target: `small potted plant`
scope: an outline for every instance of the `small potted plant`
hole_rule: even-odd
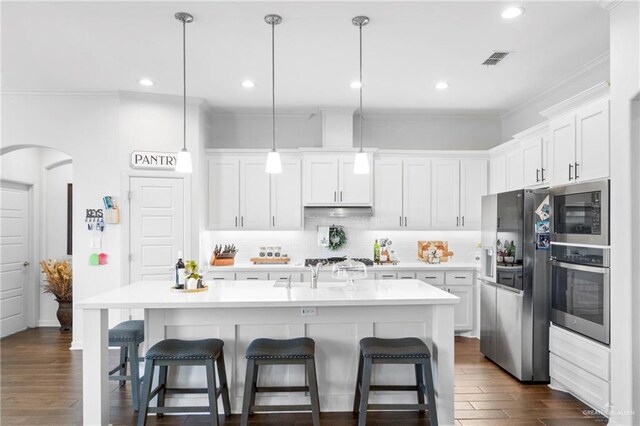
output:
[[[72,329],[72,317],[73,313],[72,300],[72,269],[69,260],[59,261],[54,259],[40,261],[40,265],[43,272],[46,276],[46,281],[43,292],[53,294],[58,304],[57,317],[61,326],[59,331],[68,331]]]
[[[191,290],[199,288],[202,288],[202,276],[199,270],[197,262],[193,260],[188,260],[185,265],[185,290]]]

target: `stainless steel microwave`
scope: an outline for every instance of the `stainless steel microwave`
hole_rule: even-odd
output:
[[[596,181],[559,187],[550,189],[551,241],[555,242],[575,244],[585,244],[603,246],[609,246],[609,213],[610,187],[609,180]]]

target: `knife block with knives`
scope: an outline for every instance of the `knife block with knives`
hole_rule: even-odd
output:
[[[234,265],[235,257],[237,250],[234,245],[215,245],[210,261],[210,265],[215,266],[230,266]]]

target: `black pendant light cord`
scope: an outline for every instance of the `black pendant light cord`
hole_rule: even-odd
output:
[[[363,118],[362,103],[363,105],[362,98],[363,87],[362,56],[362,25],[359,25],[359,77],[360,85],[359,90],[360,124],[359,122],[360,128],[360,152],[363,152]]]
[[[186,121],[187,109],[186,105],[187,101],[186,88],[186,20],[182,19],[183,29],[183,149],[186,150]]]
[[[272,151],[276,151],[276,137],[275,132],[276,134],[275,123],[275,43],[274,39],[275,31],[275,24],[273,21],[271,25],[272,39],[272,47],[271,51],[272,61],[272,118]]]

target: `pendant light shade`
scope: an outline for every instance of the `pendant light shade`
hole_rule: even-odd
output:
[[[362,27],[369,23],[369,18],[365,16],[357,16],[352,19],[353,25],[357,26],[359,30],[359,108],[360,144],[360,150],[355,156],[353,174],[370,174],[369,165],[369,160],[367,155],[363,149],[363,120],[362,97],[364,82],[363,84],[362,38]]]
[[[183,29],[183,148],[177,155],[177,162],[175,171],[179,173],[192,173],[192,162],[191,155],[186,147],[186,110],[187,106],[186,91],[186,24],[193,22],[193,17],[191,14],[184,12],[179,12],[175,14],[175,18],[182,23]]]
[[[282,22],[281,16],[274,14],[269,14],[264,17],[266,23],[271,26],[271,55],[272,65],[271,69],[272,73],[272,151],[268,153],[265,170],[269,174],[276,174],[282,172],[282,166],[279,152],[276,151],[276,139],[275,116],[275,42],[274,38],[275,32],[275,26]]]

